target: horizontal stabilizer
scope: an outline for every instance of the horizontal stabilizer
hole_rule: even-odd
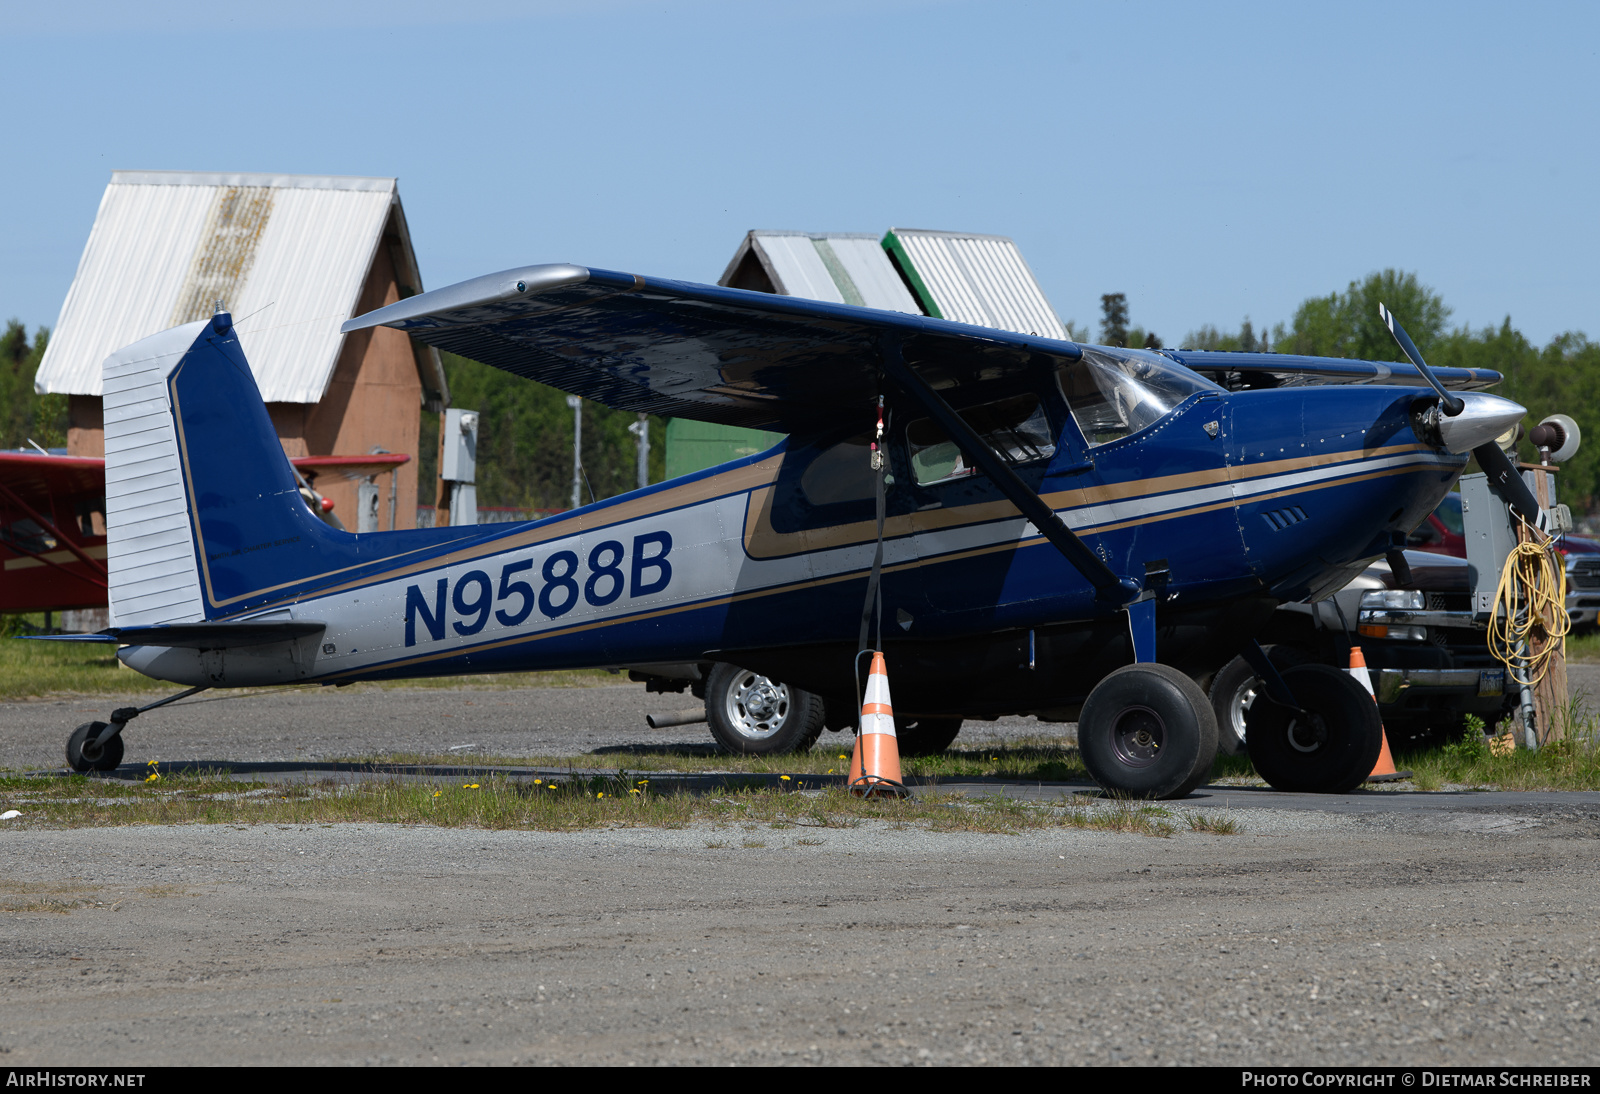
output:
[[[264,645],[295,640],[322,633],[326,627],[326,623],[313,621],[257,621],[249,622],[200,623],[142,627],[112,628],[103,633],[122,644],[203,649],[229,649]]]

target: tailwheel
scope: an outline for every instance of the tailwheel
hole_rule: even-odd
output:
[[[97,739],[110,728],[107,723],[96,721],[81,725],[71,734],[66,745],[66,761],[73,770],[82,773],[93,771],[110,771],[119,766],[124,754],[124,743],[120,733],[103,742]]]
[[[1090,775],[1110,795],[1129,798],[1162,799],[1185,797],[1206,778],[1215,759],[1218,745],[1217,721],[1205,693],[1186,675],[1168,666],[1149,663],[1125,666],[1104,678],[1092,691],[1083,706],[1078,725],[1079,748]]]
[[[1346,793],[1361,784],[1373,770],[1384,742],[1381,720],[1374,699],[1347,673],[1323,664],[1305,664],[1285,670],[1282,675],[1300,710],[1279,704],[1265,689],[1260,690],[1246,713],[1248,753],[1258,774],[1276,789],[1295,792]]]

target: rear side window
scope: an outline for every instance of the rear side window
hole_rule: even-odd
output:
[[[1048,419],[1037,395],[1029,393],[959,411],[960,417],[995,451],[1010,464],[1018,465],[1050,458],[1055,452],[1054,438]],[[933,419],[920,419],[911,423],[907,430],[907,438],[916,484],[926,486],[974,475],[978,470],[967,464],[964,454]]]

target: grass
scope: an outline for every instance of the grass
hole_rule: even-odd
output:
[[[1596,663],[1600,661],[1600,629],[1593,629],[1580,634],[1569,635],[1566,641],[1567,659],[1571,662]]]
[[[826,734],[810,752],[763,757],[736,755],[717,751],[712,744],[690,748],[653,745],[607,748],[580,756],[543,754],[517,756],[463,755],[459,753],[387,753],[382,756],[343,756],[343,762],[400,764],[553,767],[615,765],[641,772],[772,774],[840,774],[847,771],[853,736]],[[1027,782],[1090,782],[1072,738],[1044,734],[1010,739],[1005,746],[961,748],[959,739],[955,747],[934,757],[901,757],[902,772],[907,776],[953,779],[987,776]]]
[[[5,637],[0,639],[0,699],[14,699],[56,694],[139,694],[174,691],[174,684],[154,680],[120,666],[115,656],[115,647],[109,644],[44,642]]]
[[[651,793],[648,780],[633,776],[529,782],[492,776],[438,783],[391,780],[285,786],[243,783],[213,774],[162,778],[142,784],[80,776],[0,778],[0,808],[22,811],[9,825],[68,828],[150,824],[268,824],[286,827],[342,823],[412,824],[441,827],[573,831],[625,827],[680,828],[699,823],[742,828],[737,847],[760,850],[770,843],[756,831],[849,829],[871,820],[930,831],[1005,833],[1070,828],[1170,837],[1185,827],[1191,831],[1230,835],[1240,829],[1229,820],[1175,814],[1171,809],[1141,802],[1111,801],[1085,796],[1045,803],[933,793],[907,799],[860,799],[839,788],[818,792],[740,791],[716,797]],[[814,847],[827,842],[809,834],[791,846]],[[733,848],[735,839],[706,840],[707,848]]]

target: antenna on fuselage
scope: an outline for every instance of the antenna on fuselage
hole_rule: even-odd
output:
[[[1441,398],[1441,409],[1447,416],[1454,417],[1462,413],[1466,402],[1448,391],[1424,360],[1420,352],[1391,312],[1380,301],[1379,310],[1381,318],[1406,355]]]

